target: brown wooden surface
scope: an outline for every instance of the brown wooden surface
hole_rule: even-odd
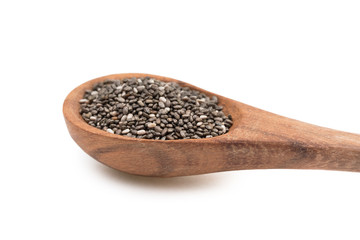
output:
[[[174,79],[148,74],[114,74],[89,81],[81,85],[72,91],[64,101],[63,112],[68,129],[73,139],[84,151],[97,160],[111,167],[121,171],[139,175],[165,177],[191,175],[223,171],[247,169],[272,169],[276,168],[297,169],[319,169],[353,171],[360,171],[360,135],[333,130],[316,126],[270,113],[198,88],[189,84]],[[79,101],[83,96],[85,89],[91,89],[94,83],[110,79],[120,79],[132,77],[144,77],[149,76],[164,81],[177,81],[183,86],[187,86],[218,97],[220,105],[224,106],[225,113],[230,113],[233,117],[233,125],[227,134],[212,138],[204,139],[164,140],[151,140],[126,137],[105,132],[89,125],[84,121],[79,113],[80,106]]]

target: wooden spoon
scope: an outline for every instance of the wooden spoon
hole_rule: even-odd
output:
[[[270,113],[207,91],[174,79],[148,74],[132,74],[117,74],[101,77],[87,82],[74,89],[64,101],[63,112],[68,129],[75,142],[87,153],[92,157],[106,165],[124,172],[139,175],[165,177],[192,175],[224,171],[248,169],[317,169],[355,171],[360,171],[360,135],[338,131],[309,124]],[[233,115],[233,125],[228,133],[214,138],[173,140],[157,140],[139,139],[112,134],[88,125],[82,118],[79,112],[80,106],[79,101],[87,89],[91,89],[94,84],[109,79],[119,79],[151,76],[165,82],[172,81],[205,93],[209,96],[218,96],[220,106],[224,106],[224,113]]]

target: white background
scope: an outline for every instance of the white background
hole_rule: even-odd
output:
[[[62,115],[62,102],[71,90],[85,81],[108,74],[128,72],[150,73],[176,78],[239,101],[282,115],[319,125],[360,134],[359,89],[360,71],[360,1],[318,1],[254,1],[0,1],[0,14],[1,143],[0,188],[0,239],[236,239],[360,239],[360,173],[328,171],[283,170],[239,171],[169,179],[147,178],[127,175],[105,167],[85,154],[69,136]]]

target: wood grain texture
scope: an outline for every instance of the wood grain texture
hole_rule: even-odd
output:
[[[72,138],[85,152],[97,160],[111,167],[127,173],[148,176],[168,177],[200,174],[223,171],[249,169],[316,169],[354,171],[360,171],[360,135],[338,131],[309,124],[270,113],[230,99],[218,95],[174,79],[148,74],[115,74],[95,79],[82,84],[71,92],[64,101],[63,112],[68,129]],[[154,140],[130,138],[105,132],[89,125],[84,121],[79,113],[80,106],[79,101],[83,96],[86,89],[91,89],[94,84],[109,79],[118,79],[149,76],[164,81],[174,81],[183,86],[187,86],[203,92],[210,96],[214,95],[218,97],[220,105],[224,106],[224,112],[233,115],[233,125],[228,133],[217,137],[204,139],[164,140]]]

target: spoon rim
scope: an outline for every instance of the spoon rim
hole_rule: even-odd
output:
[[[85,90],[91,89],[94,84],[104,81],[108,79],[115,80],[121,80],[126,78],[139,77],[151,77],[164,82],[175,82],[184,87],[188,87],[203,93],[209,96],[216,96],[218,99],[218,104],[224,107],[223,110],[226,114],[229,114],[228,108],[220,103],[227,98],[200,88],[183,81],[167,77],[152,74],[142,73],[121,73],[119,74],[110,74],[87,81],[74,88],[66,97],[63,104],[63,114],[66,120],[82,130],[93,134],[124,141],[129,141],[149,143],[153,142],[160,143],[187,143],[208,142],[226,140],[231,134],[236,127],[234,122],[227,133],[217,136],[211,138],[189,139],[164,140],[146,139],[141,139],[110,133],[92,126],[85,122],[85,121],[80,114],[80,105],[79,101],[85,93]]]

